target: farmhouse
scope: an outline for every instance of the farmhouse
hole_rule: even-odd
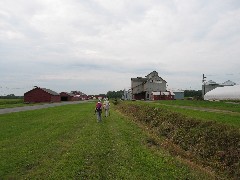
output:
[[[149,100],[151,99],[150,95],[151,97],[152,92],[166,92],[166,84],[167,82],[165,80],[158,76],[158,74],[155,70],[143,78],[142,77],[132,78],[131,79],[131,85],[132,99],[140,100],[142,99]]]
[[[48,102],[60,102],[61,100],[61,99],[60,95],[56,92],[53,91],[49,89],[37,87],[35,87],[35,88],[25,93],[24,94],[24,102],[27,103],[31,103]]]

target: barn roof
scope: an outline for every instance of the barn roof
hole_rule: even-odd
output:
[[[175,90],[171,92],[175,93],[184,93],[184,91],[182,90]]]
[[[75,94],[66,92],[61,92],[67,94],[69,96],[73,96],[74,98]]]
[[[56,92],[49,89],[43,88],[39,88],[41,89],[48,93],[52,95],[58,95],[60,94]]]
[[[147,81],[147,78],[138,77],[136,78],[131,78],[132,81],[144,82]]]
[[[217,85],[219,84],[212,80],[208,80],[210,81],[206,82],[206,85]]]
[[[153,77],[159,77],[158,78],[162,80],[160,81],[163,81],[167,83],[168,82],[159,76],[157,75],[159,74],[155,71],[154,71],[149,74],[144,78],[143,77],[131,78],[131,81],[140,82],[141,82],[145,83],[154,79],[156,79]],[[150,76],[151,74],[155,74],[155,76]]]
[[[232,86],[237,84],[229,80],[223,83],[222,84],[222,85],[227,86]]]

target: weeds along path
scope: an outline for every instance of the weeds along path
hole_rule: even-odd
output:
[[[103,117],[103,122],[98,123],[94,114],[94,108],[95,104],[91,103],[69,105],[39,110],[0,115],[0,179],[211,179],[209,176],[201,172],[194,170],[162,150],[160,147],[152,148],[148,146],[149,135],[130,120],[116,111],[112,109],[110,117]]]

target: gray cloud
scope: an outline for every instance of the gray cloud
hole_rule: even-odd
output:
[[[35,0],[31,1],[23,0],[16,1],[10,0],[2,0],[0,4],[0,86],[8,89],[1,88],[0,94],[14,93],[22,95],[27,90],[35,85],[46,87],[57,91],[62,89],[71,90],[83,89],[88,93],[105,93],[109,90],[119,90],[130,86],[130,77],[145,76],[155,69],[168,83],[168,87],[181,89],[186,88],[201,89],[201,74],[216,74],[213,80],[224,82],[230,78],[239,84],[240,80],[239,70],[240,64],[239,60],[240,34],[240,2],[236,0],[205,0],[201,1],[175,0],[166,1],[160,0],[135,0],[131,1],[123,0],[96,0],[82,1],[72,0],[68,1],[58,0]]]

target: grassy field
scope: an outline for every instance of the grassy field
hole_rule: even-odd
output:
[[[23,106],[27,105],[23,103],[23,99],[0,99],[0,109],[4,108],[8,108],[17,107]]]
[[[93,110],[94,103],[87,103],[85,104],[69,105],[39,110],[0,115],[0,179],[210,179],[214,178],[198,168],[194,165],[188,165],[182,161],[171,156],[160,147],[150,141],[152,138],[150,134],[139,127],[126,117],[122,116],[119,112],[112,110],[109,118],[103,118],[103,123],[97,123]]]
[[[240,110],[240,104],[228,104],[224,102],[218,102],[198,101],[179,100],[175,101],[161,101],[153,102],[149,103],[154,105],[152,106],[161,106],[161,107],[166,109],[170,109],[173,111],[178,112],[187,116],[190,117],[201,119],[207,121],[214,121],[222,123],[240,128],[240,120],[239,122],[240,117],[240,113],[238,113]],[[181,107],[190,107],[203,108],[207,111],[204,111],[183,108]],[[208,112],[207,110],[209,109],[218,109],[224,111],[222,112]],[[225,110],[230,112],[234,112],[236,113],[232,113],[224,112]]]
[[[218,101],[220,102],[214,101],[205,101],[187,100],[169,100],[167,101],[156,101],[157,103],[162,104],[178,106],[189,106],[196,107],[209,108],[214,109],[225,110],[235,112],[240,112],[240,104],[236,103],[235,104],[229,103],[228,103],[225,101]]]

